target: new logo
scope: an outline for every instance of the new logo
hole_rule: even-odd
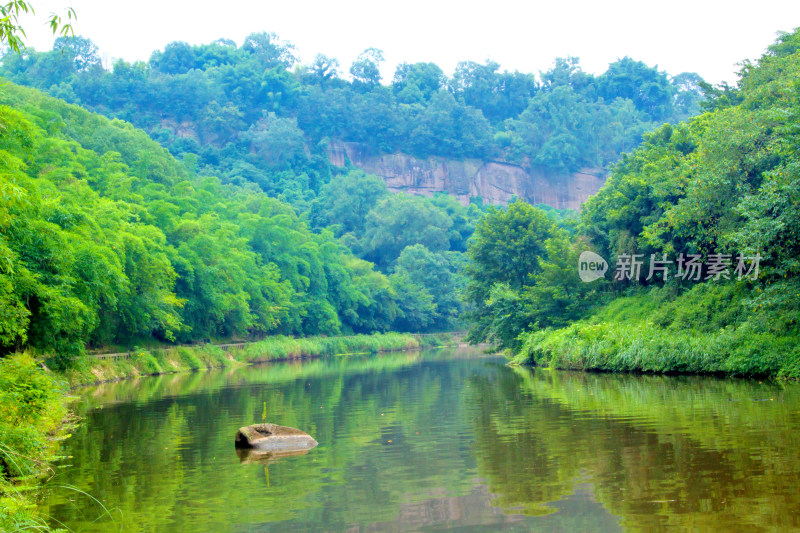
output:
[[[578,266],[578,270],[580,278],[583,282],[591,282],[604,277],[606,272],[608,271],[608,264],[604,258],[594,252],[588,251],[583,251],[579,257]]]

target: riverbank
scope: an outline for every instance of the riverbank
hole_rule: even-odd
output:
[[[76,361],[76,366],[62,373],[45,371],[39,362],[29,354],[16,354],[0,359],[0,531],[14,531],[28,529],[48,531],[47,523],[37,514],[35,500],[44,480],[52,473],[49,464],[58,458],[58,443],[68,437],[72,423],[67,406],[69,390],[74,387],[150,375],[187,373],[201,370],[292,359],[411,350],[431,346],[444,346],[457,343],[456,338],[449,333],[420,336],[410,334],[387,333],[341,337],[312,337],[308,338],[274,337],[225,349],[214,345],[185,346],[135,351],[123,356],[107,357],[87,355]]]
[[[54,473],[48,464],[56,460],[60,441],[68,437],[72,425],[67,408],[67,390],[65,382],[55,375],[45,372],[29,354],[16,354],[0,360],[0,531],[49,530],[47,524],[37,513],[35,501],[43,480]]]
[[[84,357],[72,368],[63,373],[71,388],[149,375],[172,374],[239,365],[303,358],[417,349],[422,347],[450,345],[455,342],[451,333],[421,336],[402,333],[383,333],[378,334],[335,337],[319,337],[297,338],[280,336],[272,337],[260,341],[236,345],[220,346],[209,344],[194,346],[183,346],[149,350],[139,349],[119,357]]]
[[[715,286],[707,284],[677,295],[666,287],[617,298],[590,317],[560,329],[544,329],[525,334],[522,348],[512,360],[517,363],[562,369],[613,372],[730,375],[757,378],[800,379],[800,336],[791,314],[765,311],[758,303],[757,290],[735,284]]]

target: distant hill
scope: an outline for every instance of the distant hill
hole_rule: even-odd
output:
[[[252,183],[222,183],[218,178],[200,176],[130,123],[109,119],[28,88],[5,84],[0,93],[0,258],[0,355],[29,348],[52,357],[50,364],[63,368],[87,346],[137,346],[143,343],[255,337],[278,334],[304,335],[449,328],[460,313],[456,279],[459,261],[479,211],[474,205],[467,209],[448,197],[425,200],[397,194],[395,203],[378,203],[388,194],[380,181],[355,172],[339,177],[321,191],[326,201],[315,204],[320,227],[314,228],[289,205],[267,195]],[[333,199],[349,182],[356,184],[343,197],[362,206],[360,211]],[[338,237],[344,234],[352,248],[371,262],[357,257]],[[367,182],[372,185],[369,199],[363,196]],[[420,224],[423,232],[408,222]]]
[[[380,80],[381,51],[368,48],[350,67],[346,76],[337,60],[320,54],[310,65],[298,64],[292,45],[269,33],[250,34],[241,46],[227,39],[196,47],[177,41],[154,53],[148,62],[115,62],[108,71],[102,67],[98,49],[88,38],[57,39],[53,51],[5,55],[0,74],[17,83],[31,86],[110,117],[124,119],[141,128],[200,173],[219,176],[225,183],[253,182],[271,196],[283,198],[304,211],[337,169],[331,166],[330,153],[347,142],[358,146],[361,157],[349,162],[382,176],[393,190],[397,179],[413,184],[415,178],[408,173],[386,174],[370,162],[385,156],[402,154],[406,162],[440,160],[500,163],[521,183],[509,188],[506,179],[494,172],[480,176],[449,173],[447,181],[472,180],[471,184],[455,193],[461,197],[482,196],[487,203],[503,202],[514,195],[556,207],[576,208],[601,182],[608,165],[639,144],[643,134],[666,122],[676,122],[699,112],[702,79],[694,73],[671,75],[627,57],[611,64],[606,72],[598,77],[582,71],[576,58],[557,59],[551,70],[538,74],[501,71],[497,63],[463,61],[449,77],[435,63],[400,64],[392,80]],[[419,192],[457,191],[443,182],[441,186],[415,187]],[[577,178],[575,173],[587,171],[601,180]]]

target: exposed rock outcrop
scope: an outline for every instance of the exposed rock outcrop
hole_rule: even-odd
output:
[[[607,175],[600,169],[586,169],[575,173],[558,175],[539,170],[527,170],[520,166],[498,162],[486,162],[476,159],[454,160],[438,157],[423,159],[400,153],[379,155],[369,155],[359,143],[332,141],[328,147],[328,156],[332,165],[343,167],[349,164],[383,178],[390,190],[430,196],[436,192],[447,192],[466,204],[470,197],[481,196],[486,203],[506,204],[514,195],[534,204],[545,204],[560,209],[579,209],[589,196],[597,192],[604,183]]]

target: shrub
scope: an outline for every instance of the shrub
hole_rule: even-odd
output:
[[[137,369],[143,374],[154,375],[163,373],[163,368],[156,359],[150,352],[143,350],[137,350],[132,354],[131,359],[134,363]]]

